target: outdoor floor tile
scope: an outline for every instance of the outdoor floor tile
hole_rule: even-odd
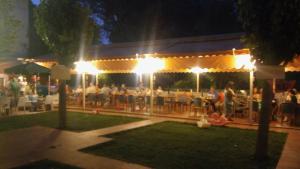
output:
[[[47,152],[47,157],[48,159],[57,161],[68,164],[87,169],[145,169],[149,168],[141,165],[139,165],[125,162],[108,158],[99,156],[92,155],[76,151],[68,151],[56,150],[52,150]]]

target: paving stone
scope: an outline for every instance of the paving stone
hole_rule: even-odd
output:
[[[117,160],[104,157],[100,156],[97,156],[89,154],[76,151],[72,151],[54,150],[50,150],[52,151],[47,151],[47,157],[48,159],[58,161],[62,163],[68,164],[79,167],[87,169],[146,169],[149,168],[141,165],[129,163]]]

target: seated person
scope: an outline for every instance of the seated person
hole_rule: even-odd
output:
[[[209,103],[211,107],[213,112],[217,111],[216,110],[215,102],[216,104],[218,97],[218,92],[213,88],[215,87],[211,86],[209,92],[208,93],[208,97],[209,95],[211,99],[210,102],[207,103]]]
[[[105,84],[104,84],[100,91],[100,92],[106,96],[107,96],[111,93],[111,89]]]
[[[156,92],[157,97],[158,96],[162,96],[163,92],[162,88],[163,87],[159,86]]]
[[[86,88],[86,95],[91,94],[96,94],[96,86],[92,83],[90,83],[89,87]]]
[[[296,95],[297,93],[296,89],[293,89],[289,91],[290,98],[290,102],[296,104],[298,104],[298,100]]]
[[[223,92],[219,92],[218,97],[215,103],[216,109],[217,112],[221,114],[224,114],[224,102],[225,96]]]
[[[125,84],[122,84],[120,90],[120,94],[122,95],[126,95],[127,93],[127,89]]]
[[[118,91],[118,87],[113,84],[111,86],[111,92],[113,95],[117,94],[119,90]]]

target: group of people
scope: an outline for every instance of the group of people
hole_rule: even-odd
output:
[[[127,85],[123,84],[119,87],[114,84],[111,84],[111,86],[104,84],[100,88],[98,85],[94,85],[94,83],[90,83],[88,87],[86,87],[85,91],[85,95],[88,100],[97,100],[103,103],[100,104],[103,105],[112,105],[116,106],[117,101],[118,102],[122,102],[122,103],[126,102],[127,100],[125,101],[125,96],[129,95],[133,95],[142,98],[147,96],[151,96],[151,90],[148,88],[144,87],[142,83],[141,82],[135,90],[130,90],[125,86]],[[79,85],[79,86],[71,92],[77,96],[81,96],[76,98],[78,98],[78,102],[81,102],[81,97],[83,93],[83,87]],[[160,95],[164,92],[163,91],[161,87],[158,87],[154,92],[156,96]],[[98,104],[95,101],[94,104]],[[101,98],[99,98],[100,96],[101,94]]]
[[[109,86],[105,84],[101,87],[94,85],[94,83],[90,83],[88,87],[87,87],[85,91],[85,95],[94,94],[99,94],[110,95],[110,94],[114,95],[116,94],[121,95],[128,94],[128,89],[125,84],[123,84],[119,87],[114,84],[113,84],[110,86]],[[151,89],[144,87],[142,83],[140,83],[133,93],[130,94],[139,95],[146,95],[150,96],[151,94]],[[72,91],[73,93],[77,94],[81,94],[83,93],[83,89],[81,85],[78,85],[78,87]],[[161,95],[163,92],[162,88],[160,85],[157,89],[157,90],[154,91],[155,95]]]
[[[105,84],[101,87],[97,86],[92,83],[91,82],[85,90],[85,94],[88,98],[89,95],[101,94],[110,99],[110,103],[112,103],[115,95],[133,95],[139,98],[144,98],[144,100],[140,99],[144,104],[149,102],[149,98],[151,95],[151,89],[144,87],[142,83],[139,83],[137,87],[133,90],[129,90],[124,83],[119,87],[113,84],[109,86]],[[224,114],[230,119],[233,113],[233,107],[234,98],[235,94],[233,88],[233,84],[231,81],[226,88],[224,92],[215,90],[215,88],[211,87],[207,94],[208,100],[205,104],[207,111],[213,112],[217,112],[221,114]],[[166,94],[160,85],[156,90],[153,91],[153,95],[156,96],[156,104],[163,106],[163,102],[164,102],[161,98]],[[179,92],[179,91],[174,94],[180,99],[183,95],[186,97],[192,98],[193,93],[185,92]],[[78,96],[83,94],[83,89],[80,85],[75,89],[74,88],[73,93]],[[224,110],[224,106],[226,107]]]
[[[243,95],[245,99],[246,106],[248,106],[249,96],[245,93],[237,93],[234,89],[234,82],[229,81],[226,86],[224,90],[217,91],[214,87],[211,87],[209,91],[205,95],[206,97],[204,106],[209,113],[218,113],[227,118],[230,122],[234,116],[236,107],[240,99],[241,95]],[[90,94],[102,94],[110,99],[111,104],[114,95],[118,95],[118,100],[121,95],[131,95],[144,99],[140,99],[143,104],[141,105],[149,104],[149,99],[152,94],[152,92],[149,88],[145,87],[140,82],[137,87],[133,90],[129,90],[124,83],[119,87],[113,84],[110,86],[104,84],[101,88],[97,86],[92,83],[86,88],[86,97]],[[262,89],[254,88],[253,93],[253,104],[257,102],[256,108],[253,109],[255,118],[257,121],[259,113],[262,97]],[[163,91],[162,87],[159,86],[156,90],[152,91],[154,96],[159,96],[154,100],[158,100],[154,103],[159,106],[158,101],[160,98],[172,94]],[[286,97],[285,102],[290,102],[298,104],[299,98],[297,98],[297,91],[293,88]],[[197,97],[191,92],[181,92],[173,92],[176,98],[182,98],[181,95],[184,95],[191,100],[191,104],[193,104],[193,98]],[[72,91],[76,94],[82,94],[83,90],[81,86],[78,86],[78,88]],[[162,107],[164,102],[162,99],[161,103]]]

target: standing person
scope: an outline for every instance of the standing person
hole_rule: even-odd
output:
[[[261,90],[255,87],[253,89],[253,102],[252,100],[253,104],[252,102],[253,111],[252,109],[253,113],[254,121],[257,122],[259,118],[260,105],[261,103],[262,97],[262,93],[260,93]]]
[[[15,77],[12,77],[10,80],[9,85],[8,87],[12,97],[12,98],[11,102],[12,100],[11,106],[16,107],[18,103],[18,101],[20,90],[20,85],[18,81]]]
[[[159,86],[156,92],[157,98],[157,103],[156,103],[158,107],[158,109],[159,111],[163,110],[164,102],[163,91],[161,86]]]
[[[116,106],[116,102],[118,93],[118,87],[116,86],[114,85],[116,84],[112,84],[111,87],[111,97],[110,95],[111,99],[110,102],[111,100],[111,105]]]
[[[216,103],[215,101],[216,111],[220,114],[224,114],[224,103],[225,97],[224,92],[220,91],[218,94],[218,97]]]
[[[234,100],[235,94],[233,88],[234,83],[231,81],[229,81],[226,86],[225,91],[225,114],[229,121],[232,121],[231,117],[233,116],[234,110]]]
[[[110,97],[109,97],[111,93],[111,89],[105,84],[104,84],[100,91],[103,95],[104,99],[103,97],[104,102],[104,106],[107,107],[109,106],[110,102]]]
[[[297,104],[297,100],[298,102],[297,98],[296,93],[297,95],[297,90],[295,89],[293,89],[289,91],[290,95],[290,102],[294,104]]]
[[[118,108],[122,108],[126,109],[125,108],[127,101],[126,96],[127,98],[126,94],[127,96],[127,88],[125,84],[122,84],[119,91],[119,95],[118,102],[119,100]]]
[[[83,104],[82,103],[82,101],[83,89],[81,85],[78,85],[76,89],[74,90],[74,94],[76,98],[76,103],[79,105]]]

